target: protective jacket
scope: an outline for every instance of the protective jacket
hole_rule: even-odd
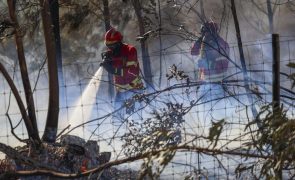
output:
[[[120,52],[115,55],[112,56],[112,60],[111,63],[115,70],[120,70],[120,74],[116,73],[114,75],[114,82],[117,90],[121,92],[134,89],[134,90],[143,88],[143,84],[141,79],[140,76],[140,70],[139,63],[137,57],[137,52],[136,48],[130,45],[124,44],[123,43],[121,49],[120,47]]]
[[[229,54],[229,46],[227,42],[223,40],[220,36],[216,35],[207,34],[202,38],[196,41],[193,46],[191,50],[191,55],[198,56],[198,70],[199,74],[198,75],[200,80],[220,80],[223,78],[224,74],[227,70],[228,66],[228,60],[227,58]]]

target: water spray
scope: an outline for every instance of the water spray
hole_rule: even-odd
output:
[[[93,77],[92,77],[82,94],[79,98],[75,103],[75,108],[69,119],[69,123],[71,127],[75,127],[81,124],[86,121],[89,121],[93,110],[93,105],[95,104],[96,100],[96,95],[99,89],[101,84],[100,82],[101,78],[102,80],[103,68],[100,66]],[[83,127],[81,127],[74,130],[72,134],[77,135],[82,135],[83,133]]]

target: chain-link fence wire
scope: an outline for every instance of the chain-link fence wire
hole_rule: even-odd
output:
[[[114,109],[114,97],[108,97],[108,84],[113,82],[108,79],[105,71],[98,75],[99,61],[92,61],[63,64],[65,86],[59,88],[64,88],[65,94],[60,106],[59,133],[70,125],[72,126],[63,132],[79,136],[87,140],[96,140],[103,151],[111,151],[113,160],[149,150],[156,149],[175,144],[181,145],[187,143],[200,148],[209,148],[213,147],[224,150],[244,147],[244,142],[251,140],[249,129],[245,130],[246,125],[253,117],[250,107],[253,103],[258,110],[272,101],[272,69],[271,44],[270,40],[248,43],[244,47],[251,91],[252,103],[247,97],[244,82],[243,72],[234,65],[230,64],[222,80],[214,82],[208,80],[200,82],[196,77],[197,65],[197,57],[190,55],[190,49],[166,49],[162,51],[162,57],[165,67],[163,74],[168,76],[159,77],[159,72],[155,71],[152,77],[155,83],[153,87],[144,90],[143,94],[139,94],[133,98],[137,105],[133,115],[125,114],[119,123],[114,123],[115,115],[118,109]],[[241,163],[251,163],[255,158],[244,161],[243,156],[226,154],[217,155],[203,151],[199,150],[183,150],[177,151],[162,173],[160,178],[167,179],[177,179],[187,177],[207,177],[211,179],[230,179],[235,177],[235,168]],[[21,145],[11,134],[11,127],[7,117],[8,113],[14,128],[15,134],[21,138],[28,137],[15,100],[5,80],[1,75],[0,97],[2,104],[0,111],[0,120],[1,124],[0,141],[13,147]],[[287,75],[295,72],[287,64],[295,61],[295,40],[290,40],[281,41],[281,102],[288,111],[288,116],[294,119],[294,92],[291,88],[291,81]],[[30,75],[31,81],[35,83],[34,96],[39,131],[41,135],[44,128],[47,113],[48,97],[48,78],[46,66],[42,66],[41,70],[33,71]],[[19,70],[14,65],[6,64],[7,68],[19,90],[23,99],[24,95]],[[212,125],[224,121],[218,143],[213,145],[210,139],[210,129]],[[238,47],[231,44],[229,59],[240,66]],[[142,161],[122,165],[121,168],[131,168],[139,169]],[[183,79],[176,76],[171,70],[172,66],[176,67],[178,73],[185,75]],[[152,63],[157,63],[158,54],[154,52],[150,56]],[[123,111],[129,107],[123,102]],[[157,84],[159,78],[163,79],[161,85]],[[87,87],[90,91],[85,94]],[[254,125],[253,130],[258,130]]]

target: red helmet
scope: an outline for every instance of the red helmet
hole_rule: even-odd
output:
[[[208,32],[212,34],[217,34],[219,29],[218,26],[218,24],[212,21],[208,22],[205,22],[201,27],[201,32],[204,33]]]
[[[105,43],[106,45],[111,44],[113,44],[117,42],[121,42],[123,38],[123,37],[120,32],[113,28],[112,28],[106,32],[105,37]]]

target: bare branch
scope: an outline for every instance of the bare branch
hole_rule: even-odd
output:
[[[34,137],[34,129],[30,119],[26,112],[26,109],[24,105],[16,87],[14,83],[9,74],[1,62],[0,63],[0,73],[1,71],[3,75],[10,87],[12,92],[13,93],[16,100],[21,113],[22,117],[24,120],[27,130],[29,137]]]

